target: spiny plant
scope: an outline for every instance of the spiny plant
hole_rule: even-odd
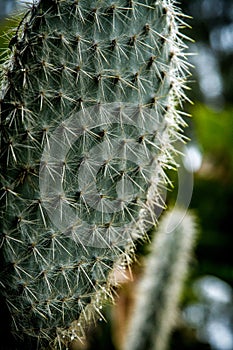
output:
[[[82,338],[85,326],[95,314],[99,315],[103,298],[111,295],[111,285],[116,267],[123,269],[133,256],[135,239],[145,238],[147,227],[156,223],[156,209],[163,204],[161,197],[161,188],[167,184],[165,169],[176,166],[173,158],[175,141],[182,139],[183,113],[175,108],[186,99],[184,91],[186,78],[189,73],[184,51],[186,47],[180,29],[185,25],[184,18],[173,0],[145,0],[141,2],[129,0],[39,0],[26,12],[9,44],[11,52],[8,59],[2,66],[1,113],[1,266],[0,281],[2,309],[10,320],[12,333],[17,338],[15,348],[32,349],[50,347],[54,349],[66,347],[76,338]]]
[[[137,288],[135,304],[129,320],[123,346],[123,350],[165,350],[168,348],[169,338],[177,320],[178,307],[184,281],[186,277],[190,261],[190,256],[194,246],[196,239],[197,232],[195,218],[192,214],[181,209],[175,209],[167,212],[160,223],[157,233],[150,246],[150,251],[145,262],[145,270]]]

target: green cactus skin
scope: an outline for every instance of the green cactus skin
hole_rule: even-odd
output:
[[[39,0],[26,14],[10,43],[11,53],[9,60],[3,65],[3,78],[1,100],[1,248],[0,262],[1,266],[0,282],[2,307],[8,310],[13,334],[17,337],[17,344],[22,344],[23,349],[43,348],[49,345],[54,349],[66,346],[72,339],[83,336],[84,323],[100,312],[101,299],[109,294],[109,276],[116,265],[120,268],[129,261],[134,245],[134,239],[121,246],[116,245],[101,247],[86,246],[60,231],[49,218],[43,204],[39,184],[39,170],[43,152],[53,139],[53,133],[60,124],[80,111],[93,106],[105,106],[110,103],[129,104],[136,106],[142,115],[148,109],[156,114],[161,123],[161,133],[158,147],[156,130],[145,135],[135,134],[134,127],[129,127],[128,135],[157,157],[151,168],[154,172],[145,182],[144,169],[133,169],[131,164],[111,164],[119,175],[113,179],[115,184],[126,173],[137,187],[143,183],[144,192],[128,201],[118,215],[97,215],[94,209],[86,206],[78,189],[75,173],[87,151],[83,134],[68,154],[65,169],[68,173],[66,182],[70,200],[89,222],[106,228],[106,234],[114,225],[118,227],[135,215],[135,226],[138,230],[138,236],[143,238],[145,230],[142,214],[144,210],[151,214],[150,222],[155,222],[153,212],[160,193],[160,185],[166,183],[165,168],[173,166],[173,143],[180,138],[183,125],[182,114],[174,108],[186,98],[183,90],[188,72],[184,53],[185,45],[179,30],[184,24],[182,16],[172,0],[145,0],[141,2],[122,0],[91,1],[87,0]],[[111,125],[107,131],[97,127],[92,133],[88,130],[88,143],[90,147],[107,140],[113,131],[120,132]],[[99,188],[112,188],[113,184],[105,179],[104,164],[96,180]],[[106,193],[112,198],[115,194],[114,189]]]
[[[123,350],[166,350],[168,347],[170,335],[175,325],[177,319],[178,307],[183,284],[188,270],[190,259],[197,236],[196,219],[194,215],[179,208],[167,212],[160,222],[159,228],[151,244],[149,254],[146,259],[145,264],[145,270],[139,283],[136,293],[136,299],[129,322],[125,337]]]

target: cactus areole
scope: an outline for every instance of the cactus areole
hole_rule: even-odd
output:
[[[184,124],[182,113],[175,108],[186,98],[183,90],[188,72],[184,51],[186,47],[179,29],[184,25],[184,18],[173,0],[144,0],[140,1],[116,0],[41,0],[34,3],[24,16],[9,46],[10,56],[2,66],[2,81],[0,101],[1,113],[1,214],[0,292],[3,308],[9,316],[11,331],[23,345],[23,349],[42,348],[49,345],[55,348],[61,348],[77,337],[82,337],[86,323],[96,314],[100,314],[101,300],[110,294],[110,277],[116,268],[124,268],[132,256],[136,239],[143,239],[149,227],[155,224],[162,202],[162,189],[167,182],[165,172],[166,168],[175,166],[173,159],[174,143],[181,138]]]

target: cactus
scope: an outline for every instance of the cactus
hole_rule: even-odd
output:
[[[1,245],[0,260],[1,264],[0,283],[2,308],[11,322],[11,330],[17,340],[17,348],[29,349],[42,348],[50,346],[54,349],[69,345],[74,338],[82,338],[85,332],[85,326],[95,314],[101,314],[101,300],[110,295],[114,269],[125,267],[133,255],[135,239],[144,239],[148,226],[156,223],[155,209],[161,206],[161,187],[167,184],[166,168],[175,166],[173,159],[175,141],[182,139],[182,129],[185,125],[181,113],[175,108],[186,98],[183,90],[188,72],[184,51],[186,47],[179,29],[184,23],[184,19],[172,0],[146,0],[139,2],[124,0],[91,1],[87,0],[39,0],[26,12],[9,44],[11,52],[9,59],[2,65],[3,77],[1,99]]]
[[[132,311],[125,336],[123,350],[166,350],[168,347],[169,338],[177,320],[178,306],[184,280],[187,274],[191,254],[196,238],[196,228],[195,217],[191,214],[186,212],[182,209],[176,209],[167,212],[160,223],[159,228],[150,247],[150,252],[146,259],[144,272],[138,286],[135,304]]]

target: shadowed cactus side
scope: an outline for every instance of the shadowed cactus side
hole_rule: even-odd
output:
[[[181,209],[176,209],[167,212],[161,220],[159,227],[151,244],[149,254],[145,260],[145,270],[139,282],[136,292],[136,296],[133,309],[129,319],[128,325],[124,340],[122,350],[164,350],[168,349],[170,335],[176,323],[177,319],[178,307],[184,281],[186,277],[190,261],[190,257],[196,240],[197,233],[195,216]]]
[[[173,157],[175,141],[182,139],[183,114],[174,108],[186,98],[183,90],[188,72],[184,52],[185,46],[178,28],[184,25],[183,18],[173,1],[165,0],[136,2],[127,0],[107,1],[39,0],[25,15],[9,45],[12,51],[9,59],[3,66],[3,78],[1,98],[1,262],[0,286],[3,306],[8,308],[13,333],[18,339],[18,348],[31,349],[47,347],[60,348],[67,346],[73,339],[83,336],[85,325],[96,313],[100,315],[101,299],[111,294],[109,286],[111,272],[128,264],[133,253],[135,238],[144,238],[147,227],[156,223],[155,209],[161,206],[161,189],[167,182],[165,171],[167,167],[175,167]]]

